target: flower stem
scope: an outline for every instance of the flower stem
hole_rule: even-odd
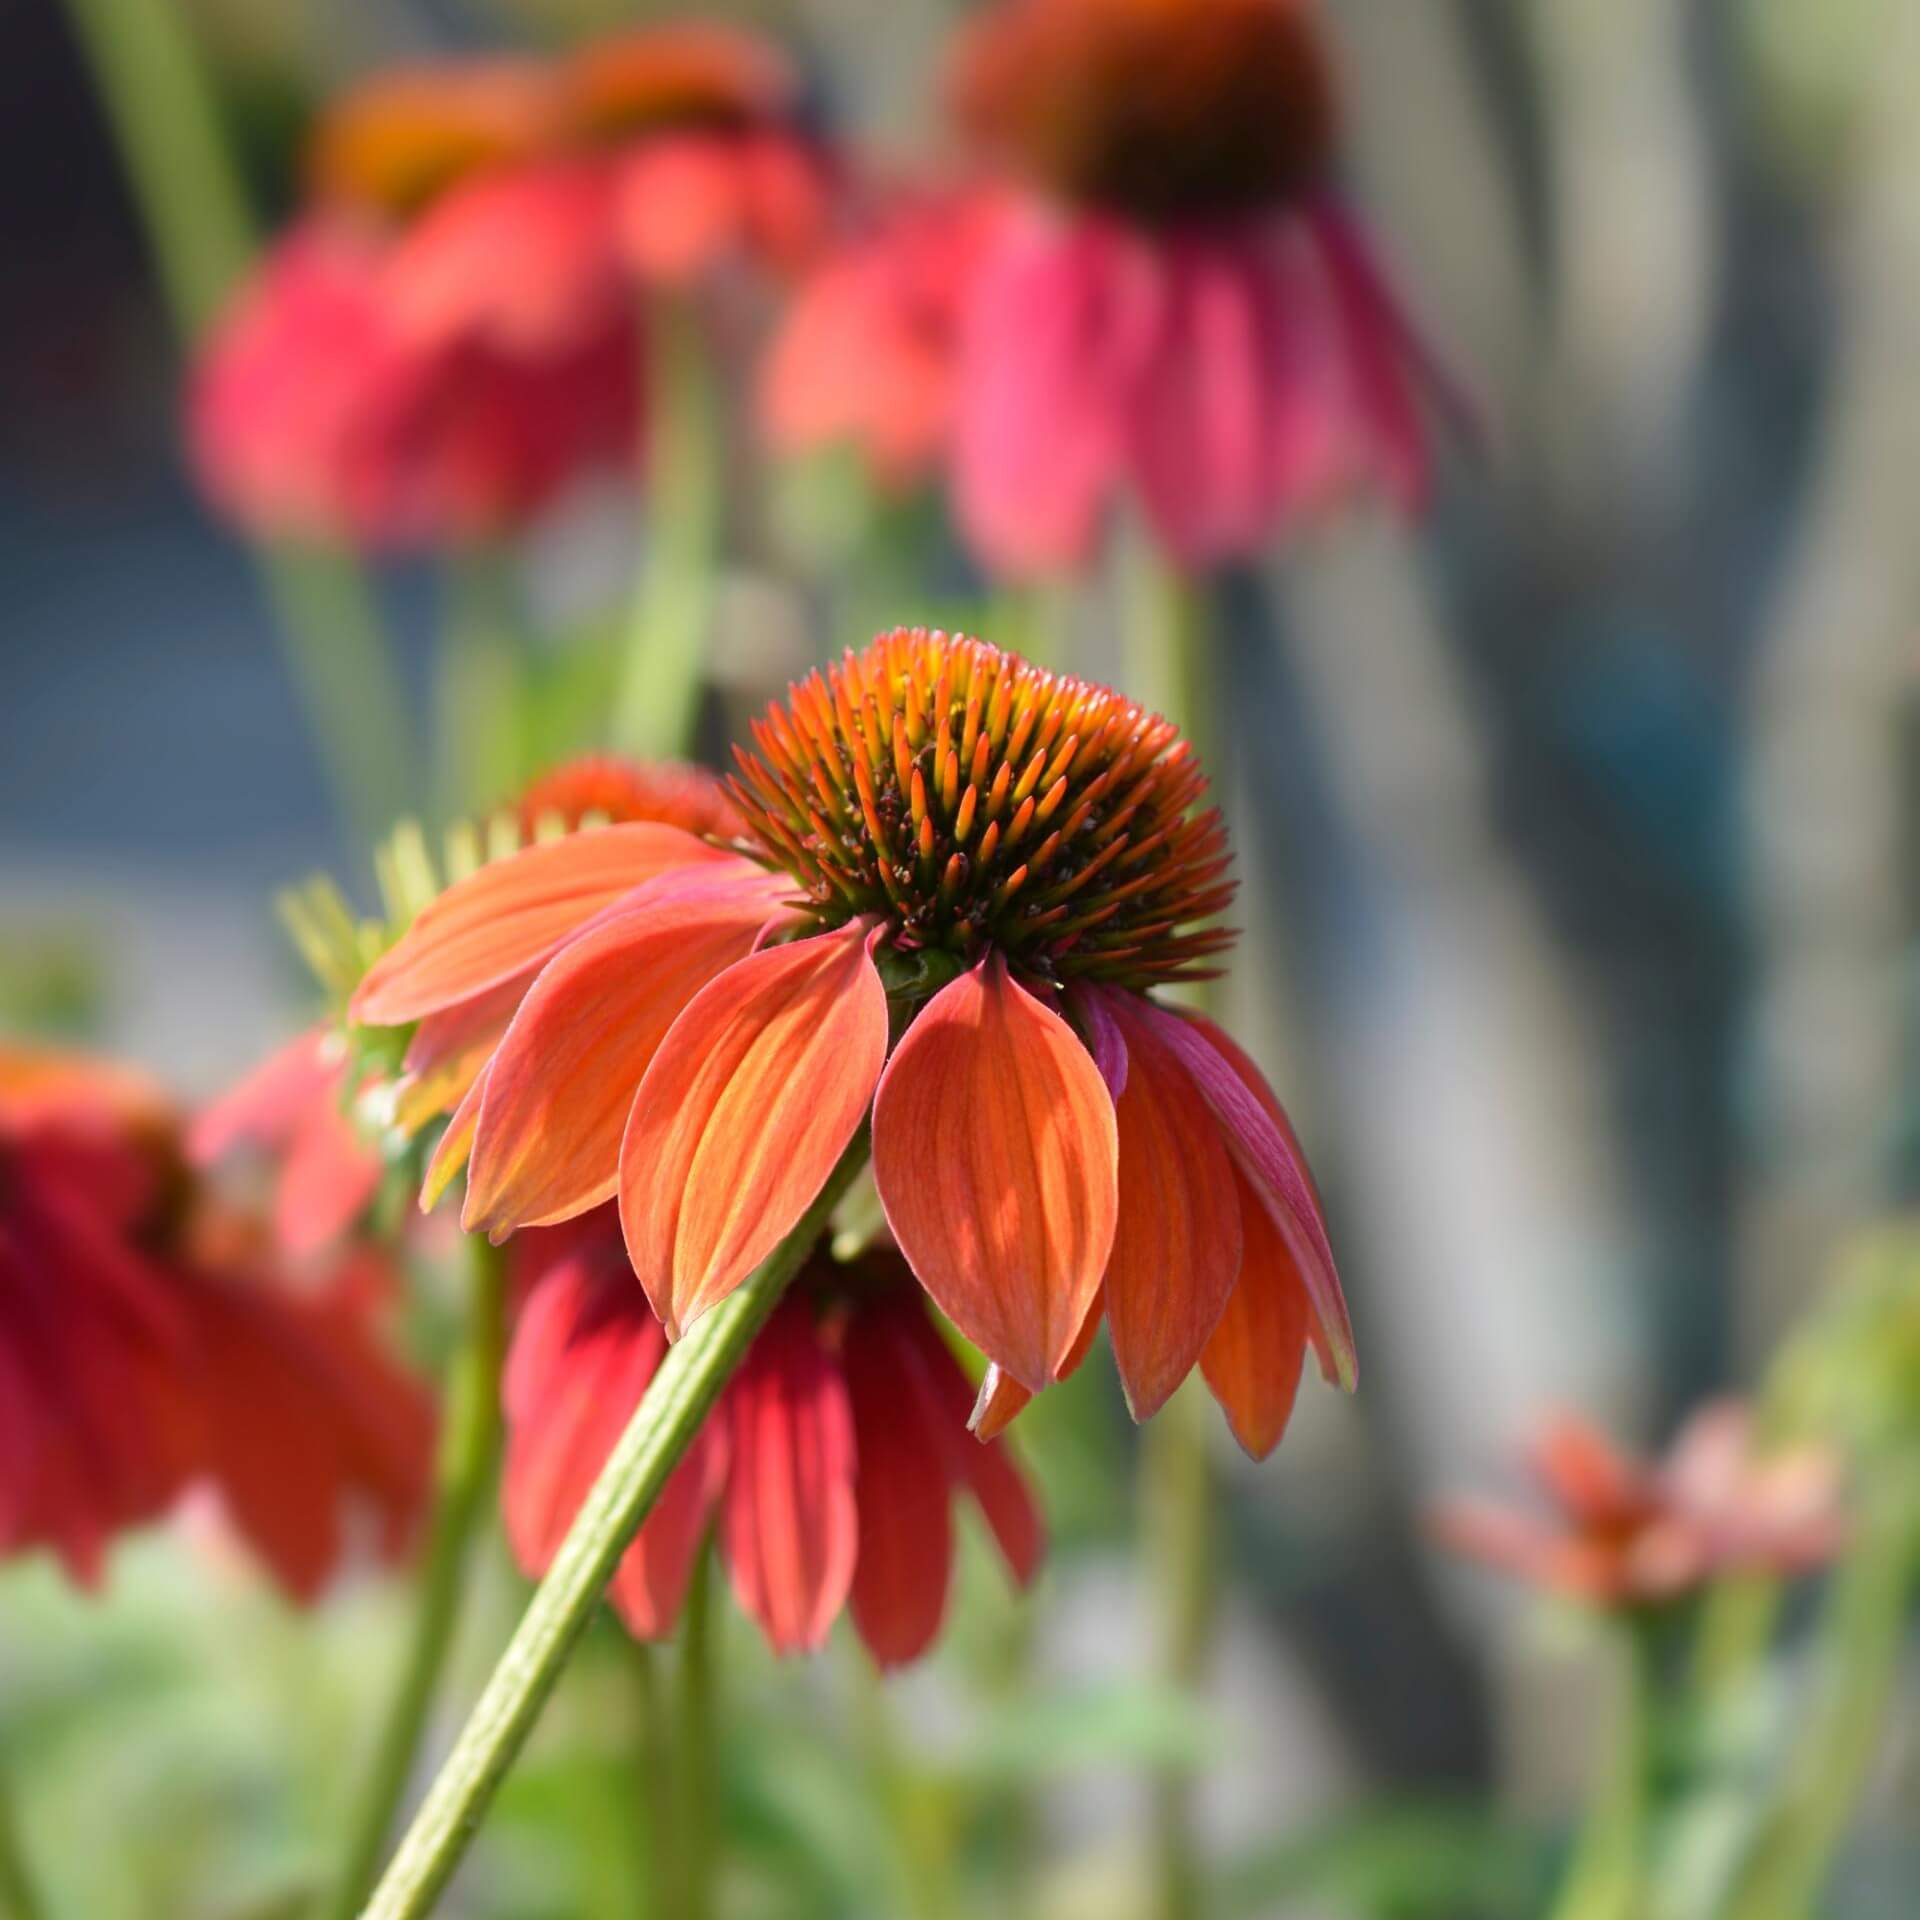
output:
[[[467,1241],[470,1264],[468,1314],[464,1338],[451,1367],[437,1478],[437,1499],[426,1556],[420,1575],[406,1655],[353,1822],[345,1862],[326,1910],[327,1920],[350,1920],[367,1892],[418,1751],[422,1732],[451,1646],[469,1548],[491,1487],[501,1434],[500,1380],[505,1348],[505,1256],[481,1235]]]
[[[1653,1624],[1630,1621],[1621,1637],[1624,1658],[1620,1707],[1616,1725],[1560,1894],[1552,1910],[1552,1920],[1647,1920],[1651,1886],[1649,1848],[1657,1741],[1658,1642]]]
[[[747,1281],[694,1325],[669,1352],[579,1513],[366,1910],[364,1920],[420,1920],[443,1889],[530,1731],[615,1567],[720,1393],[867,1156],[864,1130],[846,1152],[804,1217]]]
[[[4,1772],[0,1772],[0,1920],[42,1920],[47,1911],[29,1867],[20,1838],[9,1785]]]
[[[221,133],[218,109],[176,0],[68,0],[69,15],[118,142],[176,330],[189,346],[200,338],[246,267],[254,250],[253,218]],[[275,544],[257,553],[288,667],[305,707],[343,826],[368,842],[405,808],[404,772],[411,764],[404,698],[377,612],[356,565],[340,552]]]
[[[527,691],[521,613],[511,557],[496,548],[480,548],[451,558],[447,580],[447,603],[441,622],[435,751],[440,818],[452,821],[498,806],[529,774],[523,736]]]
[[[698,316],[686,302],[659,300],[649,318],[649,402],[656,411],[649,430],[647,504],[648,542],[631,614],[624,665],[613,714],[616,746],[643,757],[684,756],[693,746],[714,610],[716,573],[724,516],[724,418],[718,385]]]
[[[1820,1691],[1787,1777],[1782,1803],[1763,1832],[1727,1912],[1728,1920],[1803,1920],[1815,1910],[1878,1748],[1890,1703],[1895,1699],[1911,1603],[1920,1574],[1920,1501],[1896,1466],[1893,1481],[1861,1514],[1858,1537],[1827,1599],[1821,1639]]]
[[[704,1548],[697,1561],[684,1609],[676,1721],[677,1739],[673,1759],[678,1901],[673,1911],[679,1920],[710,1920],[715,1910],[715,1816],[719,1791],[716,1730],[718,1705],[712,1552]]]

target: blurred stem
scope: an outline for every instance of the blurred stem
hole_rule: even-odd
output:
[[[1727,1920],[1804,1920],[1814,1912],[1866,1782],[1898,1684],[1910,1607],[1920,1572],[1920,1498],[1896,1468],[1889,1485],[1861,1511],[1858,1537],[1827,1598],[1818,1667],[1820,1691],[1790,1767],[1781,1804],[1766,1827],[1727,1912]]]
[[[645,1809],[645,1913],[653,1920],[664,1920],[680,1911],[673,1843],[676,1823],[674,1758],[667,1729],[658,1649],[644,1641],[628,1641],[635,1719],[634,1760],[640,1803]]]
[[[120,150],[176,330],[189,347],[199,340],[248,264],[254,248],[253,219],[222,134],[217,106],[176,0],[67,0],[69,13]],[[376,609],[356,566],[345,554],[282,543],[256,553],[287,663],[314,733],[341,824],[363,841],[374,839],[402,809],[411,759],[404,695]]]
[[[1648,1920],[1652,1887],[1648,1857],[1658,1739],[1659,1629],[1651,1621],[1628,1619],[1619,1638],[1622,1653],[1620,1699],[1617,1720],[1559,1897],[1552,1910],[1552,1920]]]
[[[485,546],[457,556],[449,566],[447,609],[441,623],[435,752],[440,817],[449,822],[501,804],[527,775],[523,720],[526,692],[525,629],[511,554]]]
[[[641,757],[683,757],[692,750],[710,641],[724,516],[724,414],[718,380],[698,313],[688,300],[662,298],[648,315],[649,408],[645,553],[631,616],[614,716],[615,745]]]
[[[466,1850],[502,1781],[524,1743],[613,1571],[753,1339],[821,1233],[840,1198],[868,1157],[864,1129],[846,1151],[807,1212],[777,1248],[734,1293],[698,1320],[670,1350],[589,1494],[364,1914],[363,1920],[417,1920],[431,1908]]]
[[[47,1912],[27,1863],[21,1842],[9,1782],[4,1770],[0,1770],[0,1920],[43,1920]]]
[[[883,1676],[862,1646],[852,1652],[852,1680],[856,1721],[868,1786],[894,1840],[899,1873],[888,1909],[917,1920],[948,1920],[961,1910],[956,1897],[950,1824],[930,1782],[917,1779],[909,1763],[904,1762]],[[1005,1905],[998,1910],[1006,1916],[1016,1909]]]
[[[466,1328],[450,1368],[437,1474],[436,1504],[404,1661],[350,1833],[345,1864],[325,1911],[329,1920],[351,1920],[367,1891],[417,1755],[424,1726],[452,1644],[469,1550],[491,1486],[501,1435],[500,1382],[505,1350],[505,1253],[479,1234],[465,1241],[469,1264]]]
[[[672,1769],[674,1792],[674,1837],[678,1844],[676,1920],[710,1920],[715,1910],[716,1819],[720,1789],[717,1760],[718,1675],[716,1658],[713,1553],[705,1546],[697,1557],[684,1608]]]
[[[1057,672],[1071,671],[1074,646],[1076,588],[1069,579],[1051,579],[997,591],[987,609],[989,629],[981,638],[1016,652],[1035,665]]]

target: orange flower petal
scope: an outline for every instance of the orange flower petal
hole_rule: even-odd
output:
[[[535,968],[598,912],[666,870],[703,863],[748,865],[737,856],[661,823],[646,822],[606,827],[530,846],[471,874],[430,903],[399,942],[371,968],[352,999],[350,1017],[368,1025],[402,1025],[471,997]]]
[[[985,1443],[998,1438],[1033,1400],[1034,1394],[1005,1373],[997,1364],[988,1363],[966,1424],[977,1440]],[[1090,1351],[1104,1315],[1104,1294],[1097,1294],[1065,1363],[1058,1370],[1056,1378],[1063,1381],[1075,1375]]]
[[[1234,1289],[1242,1258],[1241,1206],[1234,1168],[1207,1100],[1160,1035],[1173,1018],[1124,993],[1095,991],[1086,998],[1105,1004],[1127,1045],[1124,1090],[1115,1104],[1119,1144],[1119,1216],[1105,1282],[1106,1307],[1117,1367],[1133,1418],[1141,1422],[1156,1413],[1198,1360]]]
[[[483,1069],[456,1108],[423,1173],[419,1201],[421,1212],[432,1211],[451,1183],[467,1167],[489,1074]]]
[[[1241,1447],[1256,1460],[1268,1457],[1283,1436],[1296,1398],[1311,1322],[1310,1303],[1294,1257],[1258,1196],[1238,1175],[1243,1247],[1239,1278],[1201,1355],[1202,1372]]]
[[[1065,1021],[1017,984],[997,953],[941,990],[911,1025],[882,1078],[875,1104],[873,1171],[893,1235],[923,1284],[954,1325],[1030,1391],[1042,1388],[1068,1356],[1099,1286],[1116,1231],[1118,1146],[1113,1104],[1095,1063]]]
[[[619,912],[563,949],[536,978],[493,1058],[471,1157],[463,1225],[470,1231],[499,1231],[559,1221],[612,1198],[619,1184],[621,1139],[636,1091],[660,1044],[685,1006],[702,987],[752,950],[757,935],[789,887],[761,872],[711,874],[703,868],[694,877],[668,876],[646,888],[647,904]]]
[[[394,1125],[409,1138],[433,1119],[451,1111],[464,1098],[503,1037],[514,1012],[536,973],[528,970],[487,993],[421,1019],[408,1045],[394,1099]]]
[[[621,1221],[634,1267],[672,1337],[733,1290],[770,1253],[811,1204],[862,1121],[885,1059],[888,1023],[885,989],[867,950],[867,929],[857,921],[830,934],[765,949],[733,965],[693,998],[658,1048],[635,1097],[620,1151]]]
[[[1255,1064],[1216,1025],[1198,1016],[1177,1015],[1156,1023],[1156,1028],[1183,1063],[1216,1115],[1236,1166],[1260,1198],[1292,1252],[1313,1305],[1322,1369],[1328,1378],[1350,1392],[1357,1384],[1357,1359],[1352,1326],[1326,1231],[1320,1198],[1291,1124]]]

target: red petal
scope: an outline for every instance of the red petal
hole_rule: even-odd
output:
[[[1297,1395],[1311,1319],[1310,1303],[1294,1257],[1262,1203],[1244,1179],[1237,1175],[1244,1245],[1239,1279],[1200,1358],[1204,1376],[1242,1448],[1255,1459],[1264,1459],[1277,1446],[1286,1428]]]
[[[366,1025],[402,1025],[472,997],[538,966],[597,913],[665,870],[695,864],[739,863],[739,857],[658,822],[611,826],[534,844],[459,881],[427,906],[402,939],[369,970],[350,1005],[351,1018]]]
[[[527,993],[491,1063],[469,1167],[464,1227],[496,1232],[568,1218],[612,1198],[618,1187],[621,1139],[639,1084],[666,1034],[694,994],[752,949],[757,934],[790,886],[764,873],[711,875],[668,877],[645,888],[646,904],[620,913],[573,941],[547,965]]]
[[[861,1123],[885,1058],[888,1020],[884,987],[868,953],[866,929],[855,922],[833,933],[763,950],[729,968],[691,1000],[658,1049],[637,1093],[621,1149],[620,1213],[633,1265],[672,1337],[734,1289],[777,1245],[812,1203]]]
[[[510,1543],[525,1572],[543,1574],[651,1380],[665,1348],[664,1336],[628,1273],[612,1221],[607,1221],[605,1248],[583,1245],[546,1273],[529,1296],[516,1327],[503,1393],[510,1434],[502,1486],[503,1513]],[[722,1423],[710,1421],[668,1481],[662,1497],[619,1565],[609,1591],[611,1602],[634,1634],[651,1639],[670,1630],[680,1611],[697,1554],[725,1477],[727,1449]]]
[[[1183,1015],[1166,1019],[1155,1026],[1190,1073],[1219,1121],[1234,1163],[1265,1206],[1293,1256],[1312,1301],[1327,1375],[1350,1392],[1357,1383],[1357,1366],[1352,1327],[1326,1231],[1319,1197],[1297,1138],[1275,1096],[1254,1064],[1215,1024],[1200,1017]]]
[[[373,1200],[381,1181],[382,1163],[329,1098],[306,1118],[294,1135],[274,1195],[274,1232],[287,1253],[299,1258],[315,1254],[346,1233]]]
[[[722,1537],[737,1601],[761,1626],[774,1650],[782,1654],[820,1647],[851,1586],[858,1546],[853,1422],[845,1381],[820,1344],[807,1302],[789,1296],[759,1336],[725,1397],[734,1453],[722,1517]]]
[[[1030,1390],[1043,1388],[1072,1349],[1112,1247],[1117,1208],[1117,1140],[1113,1104],[1092,1058],[1065,1021],[1016,984],[996,953],[938,993],[910,1027],[881,1080],[874,1113],[875,1178],[894,1238],[935,1301],[968,1338]]]
[[[1015,1579],[1023,1586],[1031,1582],[1045,1549],[1045,1527],[1010,1451],[985,1436],[968,1438],[972,1392],[957,1360],[917,1298],[908,1297],[889,1309],[900,1341],[900,1371],[918,1389],[943,1452],[949,1478],[971,1490]]]
[[[345,1063],[331,1052],[325,1028],[309,1029],[271,1054],[195,1117],[188,1134],[188,1154],[197,1165],[209,1165],[243,1144],[271,1149],[282,1145],[316,1103],[334,1098],[340,1089]]]
[[[1198,1360],[1232,1293],[1242,1257],[1240,1196],[1220,1128],[1199,1088],[1165,1042],[1163,1029],[1180,1024],[1135,996],[1097,990],[1086,997],[1109,1012],[1126,1039],[1126,1090],[1116,1103],[1119,1144],[1119,1218],[1103,1287],[1116,1364],[1134,1419],[1144,1420],[1156,1413]]]
[[[938,1415],[910,1373],[917,1361],[891,1311],[856,1309],[847,1331],[844,1366],[853,1415],[858,1467],[855,1485],[859,1544],[850,1598],[855,1627],[878,1663],[887,1668],[914,1660],[933,1643],[945,1610],[951,1572],[953,1542],[950,1508],[948,1455],[932,1422]],[[916,1288],[909,1308],[925,1323]],[[964,1430],[957,1421],[953,1430],[964,1440]]]

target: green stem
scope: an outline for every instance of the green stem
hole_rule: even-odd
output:
[[[451,1647],[470,1545],[487,1504],[501,1437],[500,1381],[505,1349],[505,1256],[481,1235],[469,1238],[470,1272],[466,1331],[451,1368],[437,1477],[437,1498],[426,1557],[420,1575],[405,1659],[352,1825],[344,1866],[325,1911],[328,1920],[352,1920],[373,1877],[419,1749],[421,1736]]]
[[[1623,1664],[1620,1708],[1609,1747],[1561,1891],[1552,1911],[1552,1920],[1648,1920],[1651,1887],[1649,1849],[1657,1750],[1658,1638],[1654,1624],[1630,1621],[1621,1637]]]
[[[1788,1773],[1782,1800],[1761,1837],[1727,1911],[1727,1920],[1804,1920],[1815,1910],[1878,1750],[1890,1704],[1896,1696],[1911,1604],[1920,1575],[1920,1499],[1899,1479],[1861,1514],[1859,1536],[1827,1599],[1821,1634],[1819,1692]]]
[[[448,605],[441,624],[435,752],[440,817],[451,822],[499,806],[528,775],[524,725],[526,676],[518,593],[510,556],[496,549],[479,549],[454,557],[448,573]]]
[[[1144,1434],[1142,1452],[1142,1534],[1150,1580],[1157,1591],[1160,1674],[1173,1686],[1192,1693],[1205,1683],[1215,1604],[1214,1496],[1207,1438],[1208,1409],[1205,1395],[1191,1381],[1166,1404]],[[1195,1779],[1190,1769],[1174,1764],[1158,1770],[1151,1784],[1155,1911],[1161,1920],[1189,1920],[1202,1909],[1203,1864],[1195,1834]]]
[[[671,1350],[597,1480],[366,1910],[364,1920],[420,1920],[443,1889],[534,1724],[609,1578],[749,1345],[825,1227],[835,1205],[867,1157],[864,1131],[847,1151],[807,1213],[746,1282],[694,1325]]]
[[[221,132],[218,109],[177,0],[68,0],[70,18],[113,128],[177,332],[189,346],[201,337],[244,272],[254,251],[253,220]],[[343,826],[368,841],[403,810],[406,770],[412,765],[403,693],[377,612],[357,567],[343,554],[279,544],[256,554],[290,672],[307,712]]]
[[[678,1903],[673,1910],[678,1920],[710,1920],[715,1910],[716,1816],[719,1788],[716,1738],[718,1697],[712,1552],[703,1550],[698,1558],[684,1608],[673,1764]]]
[[[682,757],[692,750],[714,613],[717,566],[724,521],[724,416],[718,385],[697,314],[685,302],[662,300],[649,317],[649,401],[656,411],[649,428],[647,546],[632,612],[614,719],[614,744],[641,757]]]
[[[629,1640],[634,1716],[634,1774],[643,1816],[645,1854],[642,1881],[646,1889],[645,1913],[662,1920],[681,1911],[673,1838],[675,1830],[675,1758],[666,1723],[658,1650],[645,1642]]]
[[[20,1838],[9,1786],[4,1773],[0,1771],[0,1920],[42,1920],[47,1911],[27,1862]]]

